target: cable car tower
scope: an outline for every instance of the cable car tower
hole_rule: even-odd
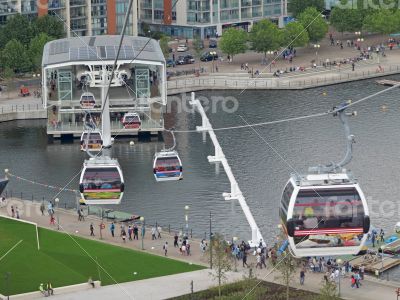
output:
[[[339,163],[332,162],[328,164],[309,168],[309,173],[304,176],[296,174],[292,175],[284,189],[280,207],[280,215],[284,230],[288,238],[290,249],[294,256],[300,257],[311,256],[329,256],[336,255],[357,254],[365,243],[370,224],[368,208],[365,197],[356,179],[344,167],[352,160],[352,146],[355,141],[348,124],[348,116],[356,116],[356,112],[349,113],[345,111],[351,102],[346,102],[332,109],[333,116],[338,116],[344,128],[347,142],[346,153],[343,159]]]

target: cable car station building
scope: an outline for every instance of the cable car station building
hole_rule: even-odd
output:
[[[167,100],[166,87],[166,68],[164,56],[157,41],[142,37],[125,36],[118,58],[116,69],[112,70],[117,53],[120,36],[104,36],[66,38],[49,42],[44,47],[42,63],[42,85],[43,105],[48,111],[47,134],[54,138],[65,138],[80,137],[84,128],[84,117],[89,115],[99,128],[101,128],[102,96],[107,89],[109,81],[113,71],[114,75],[109,92],[109,106],[111,122],[111,133],[120,136],[134,136],[144,134],[156,135],[164,128],[162,109]],[[122,122],[124,114],[133,112],[139,114],[141,121],[141,129],[125,128]],[[84,93],[93,95],[95,99],[95,105],[93,109],[82,108],[80,103],[81,97]]]

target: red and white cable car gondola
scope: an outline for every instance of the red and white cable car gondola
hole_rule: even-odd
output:
[[[96,103],[95,98],[93,93],[88,92],[84,92],[81,96],[80,101],[81,108],[86,109],[93,109]]]
[[[102,136],[100,130],[92,130],[94,131],[88,130],[84,130],[81,136],[80,143],[80,147],[81,151],[86,151],[97,152],[102,150],[102,143],[103,145]]]
[[[131,113],[125,113],[122,119],[122,123],[125,129],[140,129],[141,125],[141,121],[140,117],[138,113],[133,112]]]
[[[82,198],[87,205],[96,204],[120,204],[124,191],[124,181],[122,172],[119,164],[117,160],[106,156],[102,157],[96,157],[85,160],[81,174],[79,188]]]
[[[299,257],[356,254],[360,251],[367,238],[370,223],[367,203],[364,195],[358,183],[347,173],[333,174],[317,174],[300,177],[294,174],[288,182],[283,192],[280,210],[280,216],[288,237],[290,247],[294,255]]]
[[[154,176],[157,182],[166,181],[170,181],[179,180],[183,179],[183,172],[181,159],[176,151],[163,151],[155,153],[153,163],[153,168]]]
[[[352,159],[352,145],[354,141],[354,136],[350,134],[347,118],[348,115],[356,115],[356,113],[346,113],[345,109],[350,105],[350,101],[332,110],[333,116],[339,116],[344,127],[347,143],[347,149],[345,157],[338,163],[332,163],[328,165],[310,168],[310,172],[307,176],[292,175],[283,191],[280,208],[280,216],[284,231],[287,235],[291,252],[298,257],[346,255],[358,254],[366,241],[370,225],[368,206],[364,195],[356,179],[343,168]]]

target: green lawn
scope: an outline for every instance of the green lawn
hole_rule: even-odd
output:
[[[36,236],[34,226],[0,217],[0,258],[14,245],[19,241],[24,240],[16,248],[0,261],[0,294],[15,294],[37,290],[40,283],[50,281],[54,287],[86,282],[90,276],[95,280],[101,279],[103,285],[115,284],[117,282],[124,282],[203,269],[203,267],[132,250],[74,236],[74,241],[68,235],[41,228],[39,228],[39,234],[41,250],[37,251]],[[6,272],[11,272],[11,279],[7,288],[3,277]],[[88,255],[96,259],[104,269],[98,268],[95,262]]]

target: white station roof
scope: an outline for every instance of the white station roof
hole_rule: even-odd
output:
[[[84,61],[112,61],[116,59],[120,37],[117,35],[101,35],[101,36],[65,38],[48,42],[44,47],[42,63],[42,67],[45,67],[57,64],[66,63],[74,63]],[[123,42],[119,56],[119,60],[132,60],[134,59],[161,62],[165,62],[164,56],[158,42],[156,40],[143,37],[124,36]]]

